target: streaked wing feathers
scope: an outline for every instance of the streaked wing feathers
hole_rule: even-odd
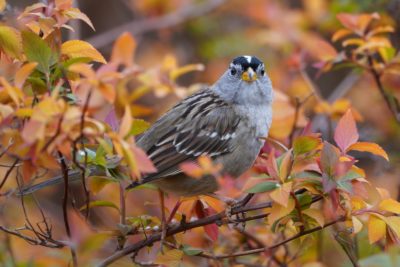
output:
[[[216,157],[225,153],[231,152],[234,148],[232,140],[235,136],[236,129],[240,121],[231,107],[210,90],[204,90],[184,100],[160,119],[153,127],[158,127],[164,129],[164,134],[153,140],[153,144],[147,144],[147,153],[155,165],[158,171],[143,178],[143,182],[148,182],[160,178],[173,175],[180,173],[179,164],[188,161],[194,160],[201,155],[207,155],[211,157]],[[150,138],[151,132],[155,133],[158,129],[151,129],[148,136],[145,135],[141,138]],[[146,140],[139,140],[137,144],[146,143]]]

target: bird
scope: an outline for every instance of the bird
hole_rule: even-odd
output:
[[[140,182],[134,182],[125,189],[131,189],[145,183],[155,184],[161,191],[180,196],[187,197],[213,193],[219,189],[215,176],[209,175],[196,179],[187,175],[180,169],[180,165],[185,162],[195,162],[199,156],[209,156],[215,163],[223,165],[222,173],[234,177],[238,177],[249,169],[253,164],[262,147],[270,129],[272,117],[273,88],[269,77],[266,72],[264,63],[255,56],[242,55],[233,59],[228,68],[214,84],[184,99],[173,107],[157,120],[137,141],[137,145],[145,151],[157,170],[156,172],[144,176]]]
[[[140,181],[131,183],[126,189],[131,189],[146,183],[154,184],[163,192],[185,197],[206,194],[211,194],[218,190],[218,181],[211,175],[207,175],[199,179],[187,176],[179,167],[184,162],[195,162],[199,156],[209,156],[215,163],[223,165],[222,173],[237,178],[252,166],[268,134],[272,120],[272,112],[273,90],[270,78],[266,72],[264,63],[255,56],[244,55],[234,58],[228,68],[214,84],[184,99],[173,107],[156,121],[153,125],[136,140],[136,145],[145,151],[154,164],[157,171],[144,176]],[[58,184],[63,181],[63,176],[59,175],[40,183],[28,186],[19,192],[21,196],[31,194],[38,190],[48,186]],[[80,170],[70,170],[69,175],[70,182],[81,180]],[[91,175],[100,175],[104,173],[104,169],[99,170],[94,167],[89,168]]]

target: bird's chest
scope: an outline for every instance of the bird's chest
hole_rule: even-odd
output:
[[[272,118],[271,115],[271,107],[265,107],[261,108],[243,108],[240,112],[246,116],[246,120],[243,120],[237,135],[237,141],[235,151],[239,151],[241,153],[232,153],[224,158],[224,163],[229,162],[235,162],[229,169],[230,174],[236,177],[240,175],[245,171],[251,167],[264,143],[264,140],[259,137],[267,137],[268,132],[270,127]]]

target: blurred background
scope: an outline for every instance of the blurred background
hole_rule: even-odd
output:
[[[378,143],[389,153],[390,163],[370,154],[364,153],[356,154],[361,160],[358,165],[365,169],[370,181],[389,190],[393,196],[397,196],[400,182],[400,127],[393,119],[370,74],[346,68],[335,69],[322,73],[318,64],[340,49],[339,45],[330,41],[332,34],[341,27],[335,15],[342,12],[357,13],[379,12],[382,22],[394,26],[396,31],[389,36],[397,51],[400,46],[400,0],[254,0],[250,1],[230,0],[76,0],[75,5],[91,19],[96,31],[80,21],[74,21],[71,26],[75,28],[75,32],[64,31],[65,39],[81,39],[89,42],[108,59],[114,42],[123,32],[131,32],[137,43],[134,62],[144,68],[153,68],[174,62],[180,66],[195,63],[204,64],[204,71],[191,72],[182,76],[177,80],[180,90],[164,96],[161,88],[139,100],[140,105],[151,107],[151,111],[142,110],[135,115],[152,121],[182,97],[203,85],[212,84],[226,69],[230,61],[238,55],[255,55],[264,61],[277,93],[274,109],[274,119],[271,137],[287,144],[295,122],[299,131],[311,121],[314,130],[322,132],[325,138],[332,141],[332,129],[340,116],[351,106],[358,121],[360,139]],[[11,20],[27,6],[37,1],[11,0],[8,4],[6,17]],[[400,77],[387,75],[383,79],[386,88],[398,95],[400,86]],[[103,193],[102,197],[110,197],[114,194],[111,189]],[[53,198],[58,193],[53,190],[43,198]],[[139,213],[133,203],[129,212]],[[97,212],[99,218],[108,213]],[[45,205],[51,206],[51,202],[44,199]],[[335,262],[328,266],[339,266]],[[103,224],[107,225],[107,221],[103,218]],[[301,108],[295,108],[301,102]]]

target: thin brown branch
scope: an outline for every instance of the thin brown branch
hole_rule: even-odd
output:
[[[211,255],[203,253],[199,254],[199,256],[208,256],[213,259],[223,259],[227,258],[238,257],[248,255],[261,253],[263,252],[272,250],[303,236],[307,235],[312,233],[323,229],[333,225],[344,220],[346,218],[342,217],[339,217],[339,218],[326,224],[322,227],[320,226],[306,230],[297,234],[274,245],[267,247],[260,248],[244,251],[232,253],[231,254]]]
[[[84,140],[83,142],[84,135],[83,130],[84,132],[85,116],[86,115],[88,108],[92,93],[92,90],[90,90],[87,96],[83,107],[81,116],[80,121],[80,133],[78,137],[73,141],[73,163],[80,169],[81,173],[81,180],[82,184],[85,194],[86,212],[85,216],[86,220],[89,218],[90,210],[89,206],[90,202],[90,193],[87,187],[86,182],[86,173],[88,157],[87,152],[85,149]],[[81,148],[84,154],[84,165],[80,164],[77,160],[76,155],[77,157],[77,143],[80,142]]]
[[[2,181],[0,184],[0,191],[8,179],[13,170],[16,166],[19,161],[19,160],[20,159],[16,158],[13,163],[10,167],[6,172]]]
[[[371,55],[368,55],[368,63],[370,72],[372,75],[374,79],[378,89],[384,100],[386,104],[393,116],[396,121],[396,122],[400,124],[400,104],[398,100],[398,99],[386,92],[382,83],[381,79],[381,75],[374,67],[373,63],[373,59]]]
[[[68,237],[71,238],[71,232],[68,217],[68,198],[69,186],[68,167],[65,160],[64,155],[60,152],[58,152],[61,167],[63,175],[64,181],[64,192],[62,208],[63,210],[63,218],[66,231]],[[71,253],[73,265],[74,267],[78,266],[76,251],[71,247]]]
[[[146,32],[163,29],[177,25],[184,22],[204,15],[214,10],[227,1],[225,0],[211,0],[198,4],[185,6],[174,12],[158,17],[132,21],[124,24],[85,40],[98,48],[105,47],[115,40],[122,32],[129,32],[135,35],[142,34]]]
[[[203,218],[193,221],[189,222],[181,223],[177,225],[170,225],[167,231],[166,236],[171,236],[183,232],[187,231],[191,229],[215,223],[218,225],[228,224],[233,222],[228,218],[227,219],[226,214],[223,210],[222,212]],[[107,266],[112,263],[121,258],[132,253],[135,254],[140,250],[145,247],[150,246],[157,242],[161,240],[161,233],[159,232],[148,236],[144,239],[126,247],[121,250],[116,252],[112,255],[102,261],[98,266],[101,267]],[[253,210],[261,209],[272,206],[272,202],[265,202],[267,203],[262,203],[249,207],[245,207],[233,208],[231,214],[233,215]],[[270,214],[268,213],[252,216],[239,219],[234,222],[241,222],[250,221],[267,217]],[[318,196],[313,198],[312,203],[319,201],[322,197]]]

